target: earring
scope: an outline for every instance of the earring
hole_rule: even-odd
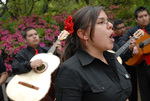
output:
[[[86,39],[86,46],[88,46],[88,41]]]

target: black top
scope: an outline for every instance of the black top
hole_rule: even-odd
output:
[[[2,73],[6,71],[6,67],[5,67],[3,58],[0,56],[0,73]]]
[[[125,62],[129,60],[132,56],[132,51],[130,51],[129,47],[121,54],[120,55],[120,56],[123,62]],[[113,45],[113,49],[112,50],[116,52],[118,49],[119,51],[120,46],[117,44],[119,39],[119,37],[114,37],[115,40],[118,40],[114,42]]]
[[[34,48],[33,48],[29,46],[26,47],[28,48],[25,48],[20,51],[19,52],[15,57],[12,64],[12,70],[13,74],[20,74],[29,72],[31,70],[30,63],[31,58],[35,55],[35,53]],[[39,53],[46,53],[49,49],[49,47],[42,47],[38,46],[37,49]]]
[[[115,41],[113,41],[117,44],[119,42],[119,38],[122,36],[117,37],[119,36],[115,36],[113,37]]]
[[[105,63],[98,59],[93,57],[86,52],[82,50],[79,50],[76,54],[60,65],[58,69],[56,78],[55,82],[55,86],[56,100],[59,101],[124,101],[128,98],[131,93],[131,88],[130,77],[128,73],[124,67],[117,61],[113,53],[104,52],[104,55],[109,65],[105,64]]]

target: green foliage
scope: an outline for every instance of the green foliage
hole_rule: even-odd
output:
[[[51,2],[49,2],[49,6],[48,13],[49,11],[52,16],[60,14],[60,13],[65,11],[66,12],[69,14],[75,9],[77,5],[74,4],[76,3],[75,0],[61,0],[55,1],[57,0],[51,0]]]
[[[0,17],[0,21],[3,21],[6,20],[9,16],[10,18],[10,14],[7,10],[7,13],[6,11],[2,17]]]
[[[44,33],[45,29],[37,28],[36,29],[38,33],[40,38],[43,38],[41,37],[45,36],[45,31]]]

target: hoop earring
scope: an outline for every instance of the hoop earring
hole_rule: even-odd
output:
[[[86,39],[86,46],[88,46],[88,41]]]

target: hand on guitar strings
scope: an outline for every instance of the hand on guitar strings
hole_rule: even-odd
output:
[[[137,46],[134,46],[133,48],[133,52],[131,53],[135,54],[138,54],[139,52]]]
[[[57,54],[61,55],[62,51],[62,49],[61,42],[57,42],[56,49]]]
[[[138,49],[136,45],[136,40],[134,39],[133,38],[130,42],[129,48],[132,52],[134,54],[138,54]],[[131,36],[130,37],[131,39]]]
[[[35,60],[30,62],[30,65],[32,69],[34,69],[41,66],[43,62],[41,59],[37,59]]]

